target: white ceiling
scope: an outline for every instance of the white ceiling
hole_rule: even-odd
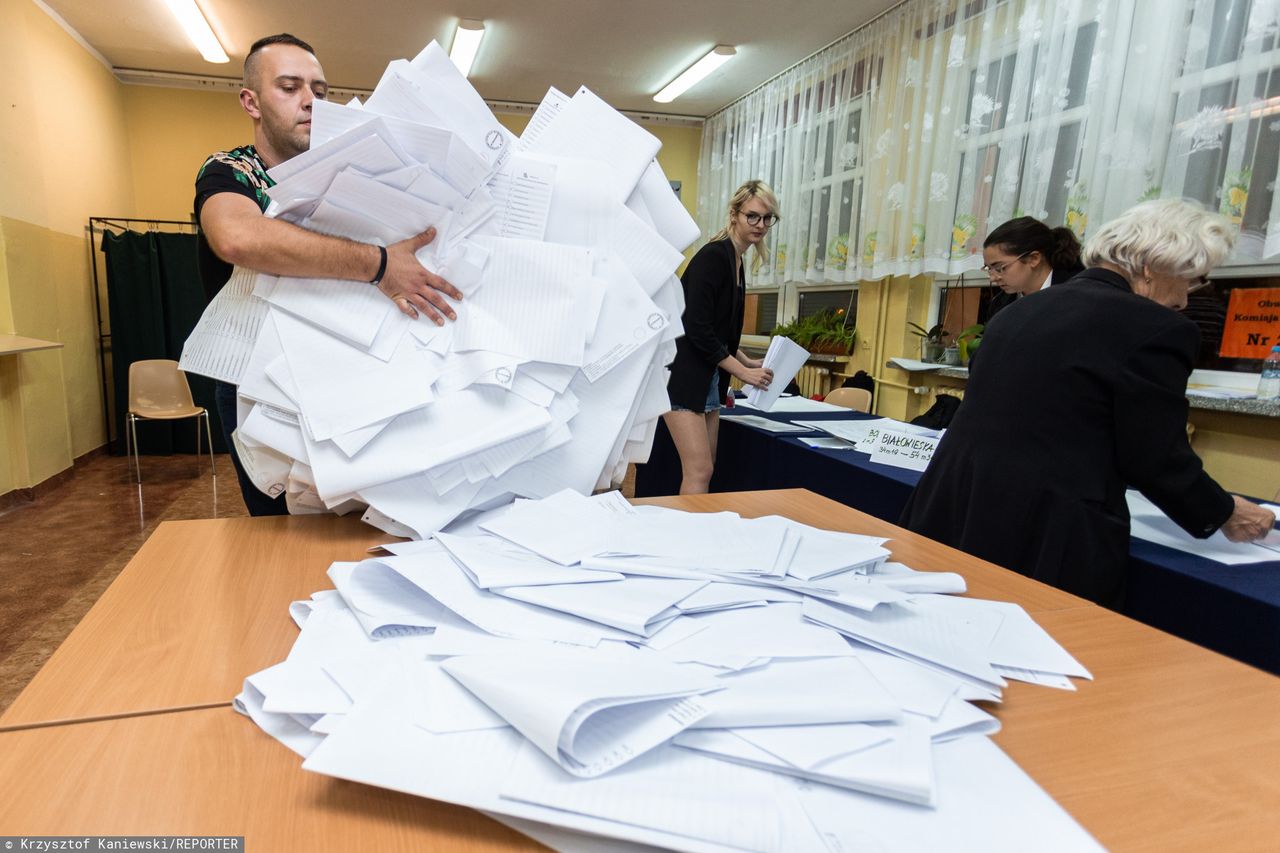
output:
[[[774,75],[897,4],[900,0],[455,0],[451,3],[377,0],[362,4],[329,0],[197,0],[233,62],[217,65],[204,61],[187,40],[162,0],[43,0],[115,68],[238,78],[245,51],[260,36],[287,30],[312,44],[333,87],[371,90],[389,59],[410,57],[433,38],[448,48],[458,18],[485,19],[488,30],[470,80],[487,100],[537,103],[550,85],[571,92],[584,84],[618,109],[689,116],[708,116]],[[671,104],[656,104],[651,94],[716,44],[737,45],[739,55],[705,81]]]

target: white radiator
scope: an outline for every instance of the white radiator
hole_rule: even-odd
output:
[[[795,380],[800,389],[801,394],[806,397],[812,397],[816,395],[824,396],[830,391],[830,368],[807,365],[801,368],[797,374]]]

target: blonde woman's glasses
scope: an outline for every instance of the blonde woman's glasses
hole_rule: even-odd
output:
[[[743,214],[748,224],[754,226],[763,222],[766,227],[771,227],[778,221],[779,217],[773,213],[763,214],[752,212],[747,212]]]

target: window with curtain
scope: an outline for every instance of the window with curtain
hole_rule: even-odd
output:
[[[783,217],[770,235],[775,263],[751,278],[752,285],[781,288],[783,305],[797,305],[806,288],[902,275],[956,276],[980,268],[984,234],[1012,216],[1033,215],[1053,225],[1066,224],[1083,238],[1108,219],[1147,197],[1189,197],[1225,214],[1242,230],[1234,263],[1280,262],[1280,210],[1275,192],[1280,136],[1280,0],[918,0],[907,3],[803,62],[706,120],[700,160],[698,219],[708,233],[718,228],[727,198],[746,179],[763,178],[778,192]]]

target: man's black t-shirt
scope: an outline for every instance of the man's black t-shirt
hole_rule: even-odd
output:
[[[251,198],[264,212],[270,200],[265,192],[276,183],[269,177],[265,166],[253,145],[247,145],[225,152],[217,152],[210,156],[201,167],[195,182],[194,212],[198,223],[203,205],[211,196],[225,192],[236,193]],[[202,230],[198,238],[198,260],[201,279],[207,300],[211,301],[230,277],[234,267],[214,254]]]

